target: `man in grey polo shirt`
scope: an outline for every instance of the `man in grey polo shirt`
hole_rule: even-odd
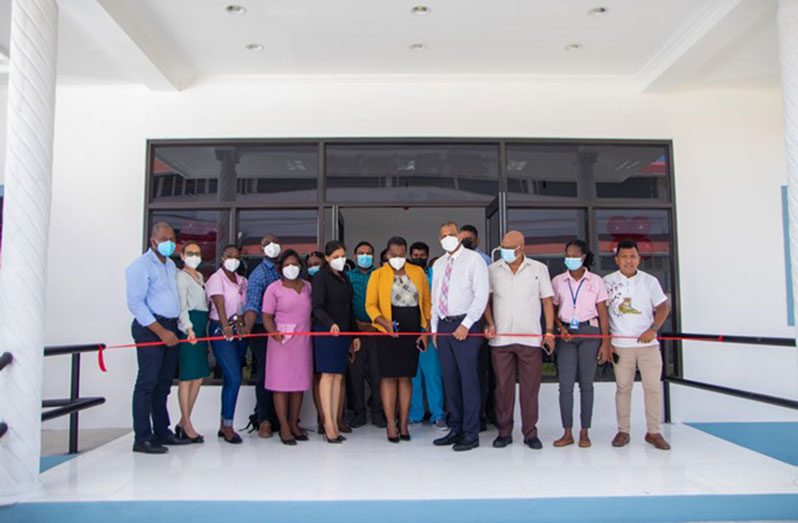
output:
[[[542,371],[542,357],[541,346],[553,348],[555,341],[553,334],[554,312],[552,301],[553,292],[547,266],[524,255],[524,235],[517,231],[506,232],[501,244],[501,259],[489,266],[490,298],[485,314],[487,324],[486,333],[490,341],[492,362],[496,381],[495,398],[495,408],[499,434],[492,444],[497,448],[503,448],[512,442],[516,373],[519,377],[522,429],[525,444],[533,449],[540,449],[542,444],[537,435],[538,400]],[[510,333],[541,334],[541,306],[545,317],[545,335],[541,337],[516,337],[501,335]]]

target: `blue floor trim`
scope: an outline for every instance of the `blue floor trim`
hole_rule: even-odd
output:
[[[265,523],[345,522],[350,523],[410,523],[523,522],[650,522],[776,520],[798,520],[798,494],[774,494],[770,495],[711,495],[675,496],[597,497],[494,500],[328,501],[306,502],[206,501],[25,503],[0,509],[0,521],[7,523],[55,522],[62,523],[97,523],[111,521],[115,523],[138,523],[144,521],[184,521],[194,523],[228,521],[257,521]]]
[[[725,423],[686,423],[690,426],[749,449],[798,467],[798,422],[727,422]]]
[[[76,454],[66,454],[64,455],[41,456],[40,461],[40,474],[52,468],[72,459],[78,455]]]

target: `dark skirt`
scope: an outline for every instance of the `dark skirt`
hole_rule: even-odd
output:
[[[419,357],[419,351],[416,346],[417,336],[402,336],[395,338],[381,335],[378,339],[377,358],[380,376],[385,378],[414,377],[417,373]],[[398,332],[421,332],[420,311],[419,307],[400,307],[392,306],[392,320],[398,323]]]
[[[349,348],[351,341],[350,336],[313,336],[313,349],[315,372],[320,373],[344,374],[347,369]],[[321,329],[314,326],[313,332],[328,332],[328,330]]]
[[[199,341],[194,345],[184,342],[179,345],[179,381],[187,381],[208,377],[210,373],[208,358],[208,343],[205,341]],[[196,338],[201,338],[206,336],[209,311],[199,311],[193,310],[189,312],[189,317],[195,332]],[[188,337],[181,333],[180,339],[183,340]]]

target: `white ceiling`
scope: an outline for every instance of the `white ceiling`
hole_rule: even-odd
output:
[[[587,77],[604,77],[637,83],[643,89],[665,89],[696,84],[773,82],[779,74],[774,20],[775,0],[431,0],[60,0],[59,71],[62,80],[78,82],[141,82],[156,90],[176,90],[207,79],[275,75],[413,75],[517,76],[582,81]],[[8,47],[11,0],[1,0],[0,5],[0,46]],[[248,9],[244,16],[226,14],[225,6],[234,1]],[[411,15],[411,7],[420,4],[431,7],[426,16]],[[610,9],[605,16],[589,16],[588,11],[598,5]],[[247,43],[262,43],[266,48],[259,53],[244,49]],[[563,47],[573,42],[584,45],[580,51],[566,51]],[[412,51],[409,44],[426,43],[426,50]]]

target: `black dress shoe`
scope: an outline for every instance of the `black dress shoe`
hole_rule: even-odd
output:
[[[323,434],[323,439],[326,443],[335,444],[339,444],[343,442],[343,440],[340,436],[336,438],[332,438],[332,439],[327,437],[326,434]]]
[[[400,437],[395,437],[387,436],[387,440],[391,443],[398,444],[400,441]]]
[[[238,444],[242,443],[242,439],[238,434],[234,432],[232,436],[228,438],[225,434],[225,433],[220,430],[217,434],[217,436],[224,439],[227,443],[234,444]]]
[[[136,452],[148,454],[164,454],[168,452],[168,449],[164,446],[154,442],[150,441],[146,441],[139,443],[135,443],[132,448],[133,452]]]
[[[308,435],[304,433],[303,433],[299,435],[295,435],[294,437],[296,441],[308,441],[309,439]]]
[[[401,434],[400,432],[400,439],[403,441],[411,441],[411,436],[408,432],[408,434]]]
[[[366,425],[367,419],[365,413],[362,414],[354,415],[350,423],[351,428],[355,429],[356,428],[360,428]]]
[[[280,439],[282,443],[282,444],[290,446],[295,446],[297,445],[297,441],[295,437],[294,438],[284,439],[280,434]]]
[[[174,446],[187,445],[192,443],[188,439],[179,438],[170,432],[167,436],[163,437],[157,437],[153,440],[161,445]]]
[[[479,447],[479,439],[469,441],[467,440],[463,440],[453,446],[453,451],[466,451],[474,449]]]
[[[438,446],[447,446],[456,444],[461,441],[463,436],[460,434],[456,434],[453,432],[449,432],[446,436],[433,440],[433,445]]]
[[[512,443],[512,437],[508,436],[499,436],[493,440],[492,446],[495,448],[504,448]]]
[[[541,440],[537,437],[533,437],[525,440],[524,443],[530,448],[536,450],[538,450],[542,449],[542,444]]]

